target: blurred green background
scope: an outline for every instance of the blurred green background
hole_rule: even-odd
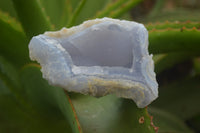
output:
[[[200,32],[200,0],[0,0],[0,133],[76,133],[147,133],[151,132],[168,133],[200,133]],[[118,98],[114,95],[110,95],[100,98],[96,98],[79,94],[71,93],[65,91],[61,88],[50,86],[42,77],[39,64],[35,62],[30,61],[28,53],[28,43],[33,36],[49,31],[59,30],[63,27],[70,27],[81,23],[85,20],[106,17],[124,19],[143,23],[149,32],[149,52],[153,54],[153,58],[155,63],[155,71],[157,75],[157,80],[159,84],[159,98],[147,107],[143,109],[139,109],[132,100]]]

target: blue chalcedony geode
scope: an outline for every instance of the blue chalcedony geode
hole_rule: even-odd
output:
[[[98,97],[104,96],[108,94],[115,94],[120,97],[132,99],[136,102],[137,106],[141,108],[145,107],[158,97],[158,85],[156,81],[152,56],[148,52],[148,33],[145,27],[141,24],[135,22],[115,19],[107,18],[103,18],[101,19],[89,20],[78,26],[73,27],[69,29],[65,28],[55,32],[45,32],[45,33],[32,38],[29,44],[30,58],[39,62],[42,68],[43,77],[48,80],[51,85],[62,87],[68,91],[78,92],[80,93],[87,94]]]

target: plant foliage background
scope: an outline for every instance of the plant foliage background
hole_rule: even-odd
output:
[[[0,132],[3,133],[42,133],[46,132],[51,133],[131,133],[151,133],[155,132],[166,133],[170,132],[177,133],[184,132],[189,133],[200,132],[200,61],[199,57],[200,53],[200,14],[199,12],[200,2],[197,0],[118,0],[0,0]],[[35,35],[41,34],[45,31],[50,30],[58,30],[63,27],[70,27],[81,23],[86,20],[95,18],[108,17],[124,19],[136,21],[144,23],[149,32],[149,49],[150,53],[154,54],[155,68],[159,85],[159,98],[149,106],[143,109],[139,109],[132,100],[118,98],[113,95],[106,96],[101,98],[96,98],[79,94],[65,92],[62,88],[50,86],[42,77],[40,70],[40,66],[35,62],[30,61],[28,53],[28,44],[30,39]]]

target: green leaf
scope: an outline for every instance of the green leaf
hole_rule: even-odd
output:
[[[107,2],[109,0],[100,0],[96,1],[92,0],[87,0],[80,13],[76,20],[76,22],[72,25],[77,25],[88,19],[89,19],[93,18],[98,11],[102,9]]]
[[[152,10],[147,17],[151,17],[155,16],[159,14],[163,8],[163,6],[164,6],[166,1],[164,0],[160,0],[156,1]]]
[[[0,11],[0,49],[0,54],[10,61],[16,66],[19,67],[30,61],[28,57],[28,50],[27,46],[28,42],[24,33],[20,25],[16,20],[12,18],[8,15],[7,14]]]
[[[18,74],[14,67],[11,64],[1,57],[0,58],[0,132],[4,132],[8,133],[15,132],[25,133],[29,132],[32,133],[36,132],[40,133],[45,132],[53,132],[51,133],[58,132],[69,131],[70,127],[66,124],[66,122],[63,117],[60,112],[57,111],[53,108],[46,108],[45,107],[46,111],[45,115],[41,114],[40,110],[37,108],[33,108],[33,102],[31,102],[26,99],[25,100],[26,93],[27,95],[26,90],[22,89],[20,84]]]
[[[152,22],[165,22],[166,20],[169,21],[189,21],[187,20],[199,22],[200,19],[199,8],[195,8],[191,10],[191,8],[184,8],[176,7],[175,10],[167,10],[159,11],[158,13],[148,17],[148,16],[145,18],[143,18],[143,22],[145,23]],[[162,9],[164,9],[163,7]]]
[[[90,96],[86,96],[79,94],[72,94],[71,96],[72,102],[74,106],[83,129],[83,132],[88,133],[134,133],[132,132],[141,133],[148,133],[155,132],[153,127],[152,127],[150,118],[147,112],[146,108],[141,109],[137,108],[136,104],[131,100],[127,100],[119,98],[113,95],[110,95],[99,98],[92,97]],[[142,121],[141,123],[138,121]]]
[[[117,18],[120,17],[125,13],[131,9],[136,6],[141,2],[143,1],[141,0],[129,0],[129,1],[120,6],[120,8],[116,10],[111,12],[109,16],[109,17],[113,18]]]
[[[4,77],[12,83],[15,87],[19,87],[19,81],[17,70],[7,61],[2,57],[0,55],[0,74],[3,78]]]
[[[49,116],[56,117],[62,114],[62,116],[66,118],[67,119],[66,124],[70,124],[71,128],[74,133],[78,133],[82,132],[81,128],[76,115],[75,110],[73,110],[73,107],[69,98],[65,94],[63,89],[57,87],[53,87],[48,84],[47,81],[42,78],[42,75],[38,66],[34,64],[30,64],[30,65],[25,66],[21,72],[21,82],[25,91],[26,101],[30,101],[30,103],[32,103],[34,109],[38,109],[36,110],[41,113],[41,116],[45,116],[47,117]]]
[[[106,17],[116,18],[120,17],[124,14],[127,13],[128,9],[129,10],[140,3],[143,0],[117,0],[115,1],[111,1],[103,8],[105,9],[103,9],[97,13],[95,17],[99,18]]]
[[[43,10],[41,6],[39,1],[37,0],[12,0],[16,11],[19,18],[19,20],[20,20],[25,32],[29,39],[33,36],[36,35],[40,34],[48,30],[51,30],[51,25],[49,20]]]
[[[182,120],[175,116],[167,112],[156,108],[151,107],[147,109],[149,110],[149,111],[153,116],[153,120],[156,126],[157,125],[159,128],[159,133],[192,133],[192,129],[191,131],[187,126]]]
[[[50,114],[48,118],[40,117],[33,115],[32,115],[26,110],[24,110],[22,106],[16,101],[15,97],[12,96],[12,94],[7,95],[3,94],[5,95],[0,94],[0,132],[3,133],[14,133],[12,132],[19,133],[45,133],[43,132],[53,133],[58,132],[56,133],[71,132],[68,126],[65,122],[65,120],[57,115],[56,114],[57,118],[50,116]],[[31,111],[33,110],[28,110]]]
[[[109,1],[101,11],[97,12],[96,16],[94,17],[96,18],[100,18],[104,17],[109,16],[110,13],[115,10],[119,8],[120,8],[121,5],[128,1],[129,0],[117,0],[115,1]]]
[[[5,88],[7,89],[3,91],[11,92],[12,94],[20,104],[22,104],[26,105],[22,97],[21,98],[20,90],[21,92],[19,77],[17,70],[14,66],[2,57],[0,55],[0,77],[2,81],[2,83],[4,90]]]
[[[198,28],[196,29],[200,28],[200,23],[198,22],[193,22],[187,21],[183,22],[177,21],[173,22],[165,21],[167,22],[163,22],[151,23],[145,24],[145,28],[146,27],[148,31],[155,30],[155,29],[157,30],[161,30],[174,29],[178,29],[183,30],[187,28],[187,29]]]
[[[7,84],[4,79],[0,76],[0,96],[2,94],[6,94],[10,93],[10,89],[9,89]]]
[[[70,0],[41,0],[41,3],[44,8],[45,12],[50,19],[50,20],[52,23],[55,29],[57,30],[61,28],[66,25],[66,19],[67,21],[71,12],[70,11],[71,6],[70,8],[71,4],[70,6]]]
[[[11,0],[0,0],[0,9],[1,11],[6,12],[11,16],[16,18],[17,16],[14,8]]]
[[[159,109],[165,110],[173,114],[174,114],[180,118],[185,120],[186,119],[190,118],[200,112],[200,106],[197,105],[199,105],[200,97],[199,98],[200,90],[199,88],[200,84],[200,78],[198,77],[192,77],[194,78],[190,78],[178,81],[175,82],[159,88],[159,98],[152,103],[151,105],[154,107],[161,108]]]
[[[87,0],[81,0],[79,4],[75,10],[72,17],[69,19],[67,27],[70,27],[74,25],[77,18],[80,12],[84,6]]]
[[[150,53],[158,54],[162,53],[177,52],[177,51],[182,52],[198,52],[200,51],[200,47],[199,43],[200,41],[200,37],[199,39],[200,34],[199,30],[195,29],[167,29],[163,30],[151,30],[149,33],[149,49]]]
[[[162,57],[156,60],[155,63],[155,70],[156,74],[158,74],[167,69],[171,68],[175,65],[182,62],[193,58],[199,56],[199,53],[197,53],[191,52],[193,53],[185,52],[179,52],[175,53],[171,53],[163,55],[163,54],[161,55]],[[156,56],[161,56],[159,55],[155,55],[154,58],[156,58]]]
[[[15,67],[2,57],[0,57],[0,78],[2,82],[2,86],[0,86],[0,87],[4,88],[0,90],[3,90],[5,92],[10,92],[10,93],[17,103],[21,105],[24,109],[27,108],[25,109],[30,109],[30,107],[29,103],[27,103],[23,97],[23,89],[21,87],[18,73]]]

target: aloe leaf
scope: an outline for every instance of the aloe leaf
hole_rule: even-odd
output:
[[[78,16],[80,12],[84,6],[87,0],[81,0],[79,4],[75,10],[72,17],[70,18],[68,23],[67,27],[69,27],[73,26],[76,20],[76,19]]]
[[[138,108],[132,100],[127,100],[119,98],[113,95],[110,95],[99,98],[92,97],[90,96],[86,96],[79,94],[71,94],[70,96],[71,98],[79,119],[84,132],[89,133],[94,133],[92,132],[99,133],[109,132],[112,133],[120,133],[124,132],[128,133],[139,132],[143,133],[148,132],[148,133],[155,132],[153,127],[151,124],[151,120],[147,112],[146,108],[140,109]]]
[[[62,112],[61,114],[67,119],[66,123],[70,124],[71,128],[74,133],[81,133],[82,131],[75,112],[69,98],[65,94],[63,89],[57,87],[53,87],[48,84],[47,81],[42,78],[42,75],[38,66],[34,64],[31,64],[24,67],[21,72],[21,82],[25,91],[26,91],[27,101],[30,101],[33,105],[33,107],[37,108],[44,115],[49,113],[53,116],[54,114],[59,115],[58,111]],[[54,109],[54,112],[51,112],[52,109]],[[49,110],[50,109],[48,107],[53,108]]]
[[[10,63],[2,57],[0,55],[0,77],[2,81],[2,83],[4,90],[5,88],[8,89],[4,91],[11,92],[9,93],[13,95],[12,96],[19,105],[23,106],[24,109],[31,109],[30,105],[24,100],[23,93],[23,89],[21,88],[18,72],[16,68]]]
[[[192,77],[194,78],[189,78],[181,80],[175,82],[159,88],[159,98],[151,104],[154,107],[161,108],[159,109],[165,110],[179,117],[180,118],[185,120],[192,117],[200,112],[200,106],[198,106],[199,104],[200,98],[199,96],[200,92],[199,85],[200,81],[199,77]]]
[[[151,17],[155,16],[161,12],[163,8],[163,6],[164,6],[166,1],[164,0],[160,0],[156,1],[152,10],[147,17]]]
[[[42,9],[40,2],[37,0],[12,0],[16,11],[20,21],[21,21],[22,27],[23,27],[25,32],[29,39],[33,36],[44,32],[52,29],[51,26],[50,22],[45,13]]]
[[[77,18],[75,23],[73,23],[73,25],[77,25],[88,19],[89,19],[93,18],[98,11],[102,9],[107,2],[109,0],[100,0],[96,1],[92,0],[86,0],[86,2],[81,11],[78,17]]]
[[[162,56],[158,59],[155,59],[155,72],[158,74],[165,70],[170,68],[177,64],[182,62],[193,58],[199,56],[199,53],[197,53],[191,52],[193,53],[185,52],[178,52],[176,53],[172,53],[159,55],[155,55],[154,58],[156,58],[156,56]]]
[[[3,94],[9,94],[10,93],[10,89],[8,88],[7,84],[1,76],[0,77],[0,95]]]
[[[143,21],[144,22],[165,22],[167,18],[168,21],[176,21],[174,20],[183,21],[189,21],[187,20],[193,21],[197,21],[197,23],[200,19],[198,18],[200,18],[199,9],[195,9],[191,10],[187,8],[176,8],[175,10],[161,11],[157,14],[153,15],[149,17],[144,18]]]
[[[13,94],[0,94],[0,132],[5,133],[11,133],[15,132],[26,133],[42,133],[46,132],[51,133],[60,132],[71,132],[69,129],[69,128],[63,119],[57,115],[57,117],[56,119],[49,115],[49,117],[47,118],[42,117],[38,117],[31,115],[24,110],[12,95]]]
[[[198,22],[185,21],[185,22],[176,21],[172,22],[167,21],[163,22],[151,23],[145,24],[145,28],[146,27],[148,31],[155,30],[155,29],[158,30],[164,30],[164,29],[166,30],[170,28],[173,29],[181,29],[179,30],[183,29],[181,30],[188,29],[196,28],[199,29],[200,27],[200,23]]]
[[[108,2],[104,8],[95,15],[96,18],[108,17],[115,18],[121,17],[123,14],[127,13],[128,9],[129,10],[140,3],[143,0],[115,0],[117,1],[112,1]]]
[[[163,23],[153,23],[155,24],[150,23],[145,25],[146,27],[149,31],[149,36],[150,44],[149,48],[150,52],[157,53],[172,53],[171,55],[175,57],[175,55],[173,54],[177,54],[177,58],[172,59],[175,63],[175,59],[182,58],[181,55],[184,57],[186,57],[188,55],[191,55],[190,57],[196,55],[193,53],[195,50],[197,56],[199,51],[197,43],[199,41],[197,35],[198,37],[199,32],[198,28],[200,27],[200,23],[196,22],[189,22],[191,21],[183,22],[178,22],[180,21],[172,22],[167,21]],[[163,44],[162,47],[158,47],[158,42],[161,44]],[[193,38],[192,42],[189,40],[192,38]],[[177,50],[180,53],[176,53],[174,53],[177,52]],[[159,42],[159,41],[163,41],[164,42]],[[193,44],[191,46],[190,42],[191,43]],[[185,56],[183,55],[186,54],[187,54],[187,55]],[[178,54],[181,53],[182,51],[182,54],[180,54]]]
[[[98,12],[97,13],[95,17],[96,18],[100,18],[108,16],[110,13],[111,12],[114,10],[115,10],[121,6],[123,4],[129,0],[118,0],[116,1],[112,1],[108,2],[102,10]]]
[[[62,13],[61,20],[61,25],[63,26],[67,26],[67,24],[68,24],[70,20],[69,19],[73,17],[74,13],[72,12],[76,12],[75,11],[78,7],[82,1],[78,0],[65,0],[65,5]],[[76,21],[71,25],[74,25],[78,23],[76,22],[77,20],[80,16],[79,14],[77,17],[76,15]],[[82,8],[80,13],[81,15],[83,11]],[[96,1],[96,3],[100,2],[102,1]],[[86,0],[86,3],[88,3],[88,0]],[[87,14],[83,14],[84,16]],[[83,4],[84,6],[86,5],[84,4]],[[82,22],[82,21],[83,20],[79,21]]]
[[[18,74],[15,68],[8,62],[4,59],[5,58],[0,57],[0,119],[0,132],[9,132],[7,133],[15,132],[16,130],[23,133],[28,132],[53,132],[51,133],[58,131],[69,131],[70,128],[66,123],[61,115],[57,115],[58,111],[57,112],[52,108],[47,108],[51,111],[47,111],[45,114],[50,114],[49,112],[51,112],[51,114],[52,115],[42,115],[38,108],[32,108],[32,102],[31,102],[26,99],[25,98],[26,90],[23,90],[21,87]]]
[[[69,18],[71,18],[73,14],[72,11],[73,11],[72,2],[77,2],[77,0],[72,0],[74,1],[69,0],[65,0],[64,6],[61,16],[61,22],[60,22],[62,27],[66,25]]]
[[[65,19],[66,21],[69,17],[70,12],[69,11],[68,13],[70,6],[69,0],[41,0],[42,7],[44,7],[44,10],[53,25],[54,29],[57,30],[63,27],[64,22],[66,22]],[[65,24],[66,26],[66,23]]]
[[[141,0],[129,0],[129,1],[123,4],[118,8],[120,9],[115,10],[111,12],[110,11],[109,17],[113,18],[117,18],[120,17],[125,13],[137,5],[141,2],[143,1]]]
[[[7,86],[6,88],[10,90],[8,91],[12,93],[12,94],[16,99],[17,100],[21,103],[25,103],[24,102],[22,98],[19,93],[20,93],[21,89],[20,88],[20,83],[18,73],[16,68],[10,63],[5,59],[4,58],[0,56],[0,77],[3,82],[3,84],[2,84],[4,87],[4,89],[6,85]]]
[[[160,53],[179,52],[183,51],[192,52],[199,52],[200,50],[200,46],[199,44],[200,40],[199,35],[200,37],[200,31],[195,28],[193,29],[171,29],[157,30],[153,30],[149,31],[149,49],[150,53],[158,54]]]
[[[2,57],[0,55],[0,75],[5,77],[5,78],[10,80],[11,83],[12,81],[12,83],[15,87],[19,87],[19,85],[18,74],[15,68],[8,62]]]
[[[11,16],[16,18],[17,16],[14,8],[11,0],[0,0],[0,9],[1,11],[6,12]]]
[[[174,115],[160,109],[151,107],[149,108],[148,109],[148,110],[153,117],[154,122],[159,128],[159,133],[192,133],[194,132],[190,129],[189,128],[182,120]]]
[[[28,53],[27,44],[28,42],[24,33],[19,23],[14,19],[7,14],[0,11],[0,48],[0,52],[2,56],[9,60],[14,64],[19,67],[30,61],[28,57]]]

